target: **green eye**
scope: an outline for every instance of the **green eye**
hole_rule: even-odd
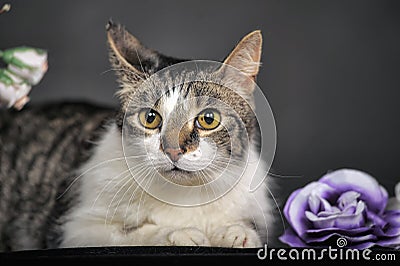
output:
[[[139,120],[142,125],[146,128],[151,129],[155,129],[161,126],[162,119],[160,115],[155,110],[147,108],[148,109],[144,109],[139,112]]]
[[[216,128],[220,124],[221,118],[220,114],[218,111],[211,109],[206,109],[199,114],[197,118],[196,124],[199,128],[207,130],[211,130]]]

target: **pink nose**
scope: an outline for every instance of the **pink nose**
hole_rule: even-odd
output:
[[[172,162],[176,162],[181,158],[183,154],[181,149],[166,148],[164,151],[172,161]]]

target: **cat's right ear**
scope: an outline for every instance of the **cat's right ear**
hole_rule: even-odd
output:
[[[107,40],[109,48],[109,60],[114,71],[115,71],[121,82],[134,82],[145,78],[146,72],[143,63],[141,62],[144,58],[143,54],[146,53],[148,57],[155,56],[156,53],[146,48],[120,24],[115,24],[111,20],[106,24],[107,36]]]
[[[110,19],[106,26],[107,34],[107,39],[109,47],[109,60],[118,77],[120,82],[125,83],[133,83],[144,79],[150,75],[167,66],[176,63],[184,60],[176,59],[171,57],[165,56],[154,50],[146,47],[135,37],[131,34],[121,25],[117,23],[113,23]]]

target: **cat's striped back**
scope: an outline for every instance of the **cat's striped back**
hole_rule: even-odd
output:
[[[83,103],[55,103],[48,105],[34,106],[27,106],[22,111],[0,110],[0,250],[7,250],[50,247],[57,244],[58,230],[54,225],[71,203],[73,189],[59,198],[73,180],[73,171],[90,157],[92,144],[101,136],[104,126],[114,116],[114,110]]]

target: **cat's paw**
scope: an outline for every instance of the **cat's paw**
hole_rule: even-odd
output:
[[[225,247],[240,248],[249,248],[260,247],[261,243],[260,239],[255,230],[246,227],[241,225],[230,225],[232,226],[221,227],[217,229],[214,233],[211,238],[211,242],[213,246]]]
[[[210,246],[210,242],[206,235],[201,231],[195,228],[184,228],[182,229],[174,230],[167,235],[167,238],[169,245],[176,246]]]

